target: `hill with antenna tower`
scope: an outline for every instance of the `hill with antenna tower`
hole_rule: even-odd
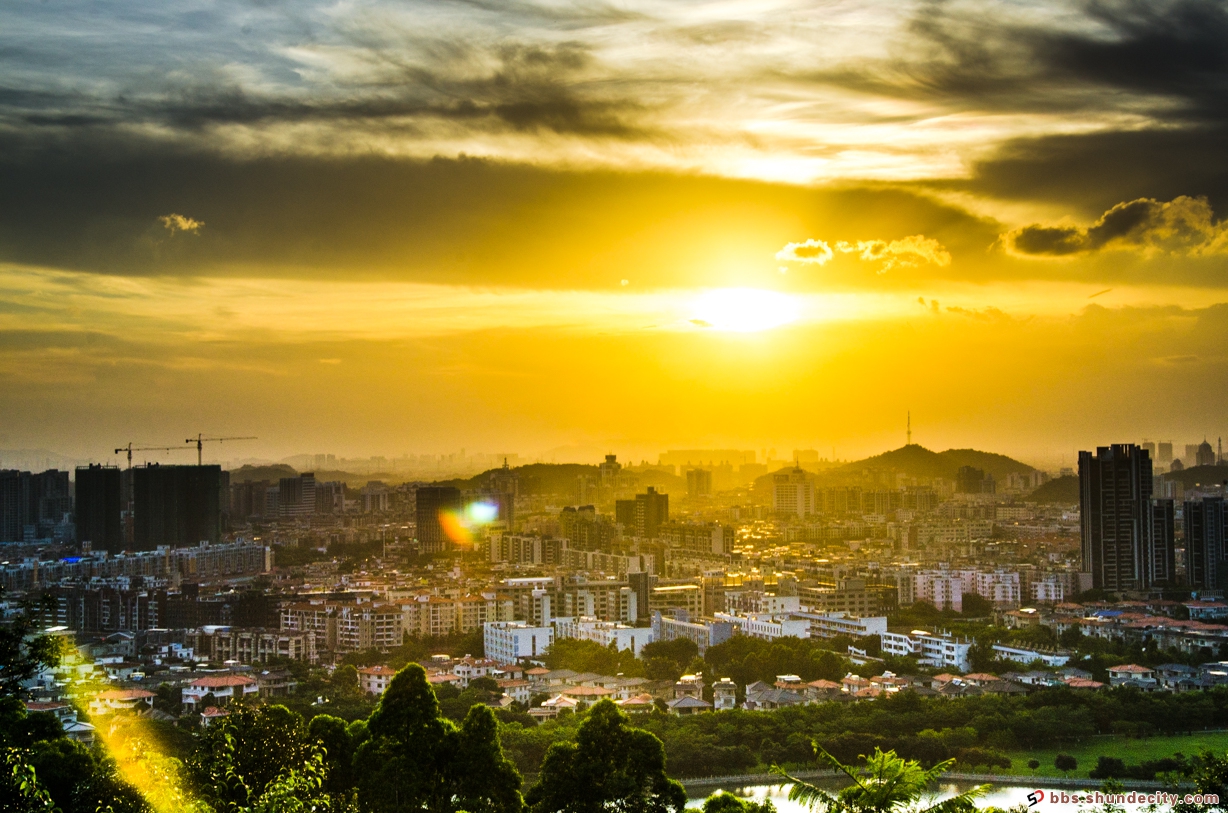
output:
[[[909,444],[902,447],[844,465],[835,471],[846,474],[854,474],[865,469],[891,469],[916,477],[939,477],[953,479],[961,467],[970,466],[980,469],[1000,480],[1013,473],[1026,473],[1034,471],[1033,467],[1005,455],[972,449],[951,449],[941,452],[935,452],[917,444]]]

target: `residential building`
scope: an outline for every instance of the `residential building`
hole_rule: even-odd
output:
[[[1204,497],[1185,501],[1183,508],[1185,539],[1186,584],[1193,589],[1222,589],[1228,582],[1228,566],[1225,562],[1228,532],[1228,515],[1223,497]]]
[[[443,553],[452,550],[454,541],[445,529],[445,523],[453,521],[460,515],[462,508],[461,492],[458,488],[447,486],[420,486],[416,492],[416,520],[417,538],[421,552],[428,554]]]
[[[192,681],[181,690],[182,703],[195,709],[207,695],[212,695],[220,706],[235,700],[259,694],[258,680],[247,675],[229,674],[203,677]]]
[[[1153,482],[1152,463],[1146,451],[1133,444],[1117,444],[1107,447],[1098,447],[1095,453],[1084,451],[1079,452],[1080,497],[1083,569],[1092,574],[1093,587],[1113,591],[1149,589],[1156,583],[1152,563],[1165,556],[1155,548],[1167,544],[1166,540],[1154,540],[1151,504]]]
[[[968,653],[971,647],[971,642],[958,640],[949,635],[941,634],[933,634],[919,630],[915,630],[907,634],[886,632],[880,634],[882,652],[887,654],[904,657],[911,656],[917,657],[922,664],[938,668],[949,667],[964,671],[969,669]]]
[[[873,635],[877,636],[887,632],[887,622],[885,616],[867,617],[859,617],[841,613],[827,614],[799,612],[791,614],[792,618],[805,621],[808,627],[807,636],[798,637],[823,638],[832,638],[843,635],[857,638]]]
[[[690,621],[684,616],[678,617],[655,611],[652,615],[652,628],[655,641],[666,641],[685,638],[697,644],[699,657],[703,657],[709,647],[722,643],[734,635],[734,625],[728,622],[709,619]]]
[[[153,550],[160,546],[175,548],[199,546],[203,542],[216,545],[221,540],[221,496],[224,489],[228,492],[228,475],[217,465],[149,465],[132,469],[133,539],[132,548],[139,551]]]
[[[553,643],[555,631],[552,625],[532,626],[523,621],[497,621],[484,624],[484,647],[487,658],[501,664],[511,664],[519,662],[523,658],[538,658]]]
[[[816,513],[814,482],[810,474],[797,466],[791,470],[773,474],[772,510],[777,516],[803,518]]]
[[[123,506],[121,500],[121,472],[119,468],[91,465],[87,467],[78,467],[75,472],[75,503],[74,518],[77,541],[82,544],[89,543],[91,551],[106,551],[113,554],[119,553],[125,548],[122,521]]]
[[[558,618],[553,621],[556,639],[568,638],[593,641],[607,648],[612,646],[618,650],[628,650],[638,657],[644,645],[654,641],[652,627],[632,627],[620,623],[589,617]]]

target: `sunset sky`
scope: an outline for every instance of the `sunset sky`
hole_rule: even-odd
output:
[[[1091,445],[1155,438],[1192,442],[1228,431],[1228,58],[1228,2],[1162,2],[530,2],[59,1],[0,5],[0,448],[40,448],[100,460],[125,441],[159,445],[199,432],[260,436],[243,454],[390,454],[479,450],[580,457],[607,449],[638,458],[672,447],[816,448],[848,459],[903,444],[904,415],[911,409],[915,440],[933,448],[977,446],[1052,465]]]

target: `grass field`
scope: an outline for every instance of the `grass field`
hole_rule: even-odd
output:
[[[995,772],[1024,776],[1034,774],[1027,766],[1028,760],[1035,759],[1041,763],[1035,774],[1042,776],[1063,776],[1054,766],[1054,760],[1059,753],[1065,753],[1075,757],[1079,763],[1077,769],[1069,774],[1073,777],[1086,777],[1101,755],[1120,758],[1128,765],[1171,756],[1176,753],[1192,756],[1207,748],[1222,754],[1228,750],[1228,732],[1220,731],[1184,736],[1158,736],[1141,739],[1126,739],[1110,736],[1093,737],[1081,743],[1066,745],[1060,748],[1008,751],[1013,766],[1008,770],[995,769]]]

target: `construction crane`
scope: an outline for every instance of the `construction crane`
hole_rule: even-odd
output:
[[[134,447],[131,441],[126,446],[114,449],[114,453],[118,454],[122,452],[126,452],[127,458],[127,468],[132,469],[133,451],[178,451],[183,450],[183,447]]]
[[[195,443],[198,454],[198,466],[202,465],[203,455],[203,442],[216,442],[246,440],[256,440],[257,438],[253,436],[231,437],[204,437],[203,433],[199,433],[197,438],[187,438],[184,443],[191,444]]]

